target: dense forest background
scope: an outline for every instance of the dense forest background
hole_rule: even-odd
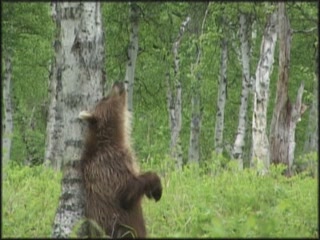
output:
[[[50,61],[53,56],[54,25],[50,17],[50,5],[42,3],[19,3],[13,4],[3,3],[3,40],[2,47],[3,53],[10,51],[12,59],[12,83],[11,94],[13,109],[13,143],[11,160],[31,164],[41,164],[44,160],[44,149],[49,100],[48,89],[50,69]],[[169,151],[170,130],[168,120],[165,77],[167,65],[173,65],[171,49],[172,43],[178,34],[181,25],[188,13],[188,3],[140,3],[141,17],[139,24],[139,48],[136,66],[133,101],[134,105],[133,132],[134,145],[141,161],[153,160],[159,162],[158,156]],[[228,54],[227,85],[223,139],[224,156],[229,156],[227,151],[233,144],[237,129],[240,100],[242,68],[237,53],[240,43],[238,35],[239,27],[238,12],[242,11],[250,13],[255,19],[253,32],[250,40],[252,47],[250,70],[253,76],[258,62],[261,39],[266,20],[266,14],[272,10],[272,4],[248,4],[230,3],[226,4],[210,4],[202,38],[203,43],[201,97],[202,121],[200,140],[201,162],[210,159],[214,146],[214,132],[220,65],[220,39],[222,32],[220,21],[222,7],[229,19],[226,29],[230,41]],[[306,84],[303,100],[307,105],[311,106],[314,94],[315,82],[315,59],[317,40],[317,10],[316,3],[289,3],[287,7],[292,29],[296,31],[292,37],[289,96],[293,100],[302,80]],[[108,87],[116,80],[124,80],[127,60],[127,46],[129,42],[129,4],[103,3],[102,10],[106,41],[106,70]],[[190,66],[193,60],[193,50],[190,46],[192,39],[187,31],[181,42],[179,51],[182,92],[182,122],[181,137],[184,162],[187,161],[191,113],[191,93]],[[296,158],[304,153],[304,148],[307,137],[310,106],[297,125],[296,134]],[[270,81],[270,100],[268,104],[267,121],[269,127],[274,106],[278,69],[278,45],[276,45],[274,66]],[[248,104],[246,144],[244,150],[244,164],[248,167],[251,142],[252,99]],[[4,62],[6,54],[2,54],[2,66],[5,66]]]
[[[142,2],[136,4],[138,15],[138,48],[134,74],[132,134],[133,145],[140,163],[146,168],[158,168],[165,172],[161,167],[165,164],[173,162],[170,147],[171,131],[168,112],[168,83],[172,90],[176,85],[174,81],[176,68],[173,45],[181,33],[178,52],[179,64],[178,78],[181,85],[181,128],[180,137],[183,166],[190,160],[189,148],[193,98],[195,93],[195,83],[199,88],[199,109],[201,120],[199,144],[199,162],[201,166],[215,164],[222,171],[232,159],[232,150],[236,137],[239,119],[239,110],[242,94],[242,82],[243,70],[241,56],[240,15],[246,15],[248,23],[249,63],[250,78],[254,78],[260,57],[261,42],[269,15],[276,10],[277,5],[272,3],[226,3],[210,2],[201,16],[200,22],[201,29],[195,34],[192,23],[198,16],[191,11],[195,9],[191,3],[181,2],[148,3]],[[45,162],[46,131],[49,117],[51,68],[54,55],[54,40],[57,30],[52,19],[52,10],[49,3],[21,2],[14,3],[2,2],[2,84],[3,88],[2,117],[3,123],[7,112],[7,98],[11,100],[12,128],[12,136],[2,135],[12,140],[11,149],[2,149],[10,154],[9,161],[20,166],[37,167]],[[310,146],[310,139],[315,132],[318,140],[318,119],[317,115],[318,89],[317,64],[318,40],[318,6],[316,2],[286,3],[286,9],[292,31],[291,52],[289,71],[289,98],[294,102],[301,83],[304,81],[303,102],[307,107],[296,127],[295,138],[296,143],[295,147],[293,167],[295,173],[307,170],[310,175],[315,176],[318,166],[317,146]],[[105,43],[105,69],[106,77],[105,90],[109,89],[113,82],[125,80],[131,29],[133,22],[131,5],[127,3],[106,3],[101,4]],[[223,124],[223,139],[220,147],[222,156],[217,149],[215,138],[220,80],[223,63],[223,43],[227,43],[225,76],[225,104]],[[275,105],[279,66],[279,45],[277,41],[275,48],[274,61],[270,77],[269,98],[267,105],[267,135],[269,135],[271,121]],[[252,148],[252,131],[253,95],[251,89],[248,96],[248,111],[245,116],[246,122],[245,138],[242,157],[244,168],[249,168]],[[181,27],[190,14],[192,18],[182,34]],[[183,181],[189,178],[189,173],[184,173],[178,181]],[[8,76],[12,79],[9,85],[4,84],[4,76]],[[197,61],[199,50],[201,48],[201,60]],[[226,236],[220,232],[215,235]],[[165,236],[157,233],[153,236]],[[167,76],[172,76],[168,82]],[[204,233],[200,236],[208,236]]]

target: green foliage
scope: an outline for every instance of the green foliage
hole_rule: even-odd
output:
[[[318,177],[319,156],[319,153],[317,152],[310,152],[310,153],[299,156],[296,160],[293,167],[296,172],[298,173],[303,172],[303,174],[308,175],[314,177]]]
[[[16,164],[10,164],[3,169],[3,179],[2,183],[3,197],[2,215],[3,233],[2,237],[49,237],[51,234],[53,221],[58,203],[61,185],[60,186],[61,173],[57,173],[50,169],[47,169],[42,166],[32,167],[21,166]]]
[[[50,14],[50,5],[46,3],[27,3],[3,3],[3,50],[13,51],[13,88],[14,124],[12,160],[17,162],[26,160],[33,165],[42,163],[44,153],[48,103],[48,82],[50,61],[53,52],[52,43],[54,32],[54,26]],[[170,72],[171,86],[174,86],[172,43],[176,40],[181,24],[191,12],[189,3],[164,2],[155,4],[145,3],[138,3],[141,11],[139,26],[139,50],[135,72],[133,134],[134,145],[141,158],[146,159],[150,156],[156,156],[169,152],[169,141],[170,137],[165,85],[166,73]],[[210,159],[213,145],[218,83],[220,67],[220,37],[225,33],[229,41],[227,78],[228,82],[224,129],[224,144],[232,146],[237,129],[238,115],[241,93],[242,66],[236,53],[240,45],[238,33],[240,12],[252,15],[250,19],[255,21],[256,39],[249,39],[253,48],[251,55],[251,75],[254,75],[259,58],[260,45],[267,14],[275,10],[278,5],[267,3],[211,3],[208,7],[208,14],[200,40],[202,48],[201,60],[197,70],[201,75],[201,95],[202,121],[200,141],[201,159]],[[127,50],[129,39],[129,4],[109,3],[102,3],[103,22],[106,34],[106,73],[108,81],[107,85],[114,81],[124,79],[127,60]],[[304,102],[310,104],[313,98],[314,78],[314,43],[318,41],[315,33],[304,34],[294,33],[292,39],[289,91],[290,101],[294,101],[301,81],[305,82]],[[188,26],[181,40],[179,49],[180,67],[179,77],[182,85],[182,123],[181,138],[184,161],[187,159],[190,131],[192,79],[191,68],[195,61],[195,52],[194,39]],[[297,31],[314,28],[317,7],[314,3],[288,3],[287,8],[292,28]],[[268,104],[267,125],[270,125],[274,105],[278,68],[278,47],[276,47],[274,68],[270,81],[270,100]],[[305,130],[308,122],[307,114],[304,114],[296,128],[296,157],[302,154],[306,135]],[[250,96],[248,110],[248,128],[244,152],[244,156],[249,156],[251,142],[252,96]],[[222,31],[221,18],[223,13],[230,27]]]
[[[242,172],[237,171],[235,164],[231,162],[225,170],[220,170],[219,174],[216,174],[219,167],[215,164],[206,167],[206,175],[202,169],[195,166],[187,167],[181,172],[173,171],[167,171],[162,179],[164,187],[163,198],[157,203],[145,200],[144,205],[146,220],[150,237],[238,237],[274,237],[278,238],[291,237],[318,237],[317,208],[317,183],[316,179],[299,175],[289,179],[281,175],[284,166],[272,166],[269,174],[262,177],[257,175],[255,171],[247,169]]]
[[[26,3],[22,2],[16,3],[9,3],[7,2],[3,4],[3,27],[2,31],[5,37],[2,47],[6,52],[12,52],[13,58],[12,64],[13,66],[13,91],[11,94],[13,105],[13,145],[11,157],[13,161],[20,162],[25,161],[31,164],[37,164],[42,163],[44,154],[46,121],[47,97],[47,91],[49,72],[49,60],[51,59],[53,51],[51,44],[53,33],[53,25],[49,13],[49,3]]]

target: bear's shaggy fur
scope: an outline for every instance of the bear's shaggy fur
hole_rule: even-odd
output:
[[[92,220],[100,226],[107,235],[113,238],[123,237],[127,231],[134,228],[135,237],[146,237],[146,230],[141,205],[141,201],[144,194],[149,198],[153,198],[157,201],[161,198],[162,192],[161,180],[157,174],[153,172],[140,173],[132,151],[130,145],[130,117],[127,108],[126,90],[123,83],[116,82],[113,86],[110,93],[100,101],[92,112],[82,111],[79,115],[79,119],[85,119],[88,123],[88,130],[84,145],[84,150],[81,157],[81,169],[83,176],[86,199],[85,212],[86,218]],[[89,237],[93,237],[100,234],[91,227],[89,227]]]

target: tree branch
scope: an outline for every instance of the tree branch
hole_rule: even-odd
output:
[[[292,34],[299,33],[306,34],[310,34],[316,31],[317,31],[318,28],[317,27],[313,27],[315,28],[311,28],[306,30],[297,30],[291,29]]]

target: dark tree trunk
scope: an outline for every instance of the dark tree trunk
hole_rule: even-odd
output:
[[[278,13],[279,35],[280,48],[279,53],[279,73],[277,85],[276,99],[276,103],[273,114],[270,131],[270,162],[275,164],[282,163],[287,165],[286,175],[292,175],[291,169],[294,157],[295,141],[294,137],[296,125],[299,120],[301,115],[306,110],[305,105],[301,104],[304,86],[302,83],[299,89],[296,101],[297,102],[292,104],[288,96],[289,70],[290,57],[291,37],[291,31],[288,17],[285,12],[285,3],[281,2],[279,5]]]

